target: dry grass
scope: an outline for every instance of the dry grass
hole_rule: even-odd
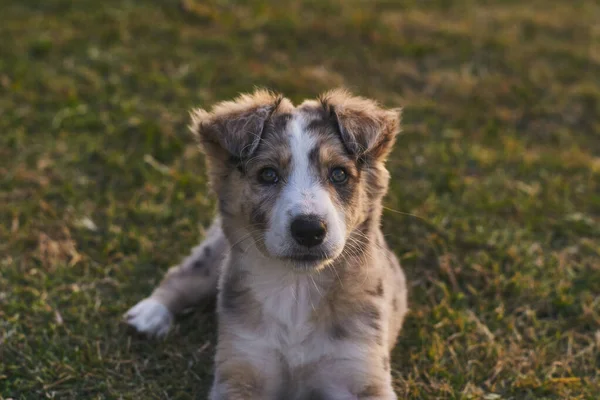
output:
[[[495,399],[596,399],[600,389],[600,67],[600,4],[596,1],[453,1],[333,1],[234,2],[226,0],[167,2],[77,2],[50,0],[38,3],[11,1],[2,4],[0,67],[0,398],[125,398],[203,398],[210,383],[214,342],[214,314],[202,311],[181,320],[168,340],[157,343],[130,336],[118,322],[122,313],[151,290],[168,266],[179,261],[200,238],[198,223],[208,222],[215,200],[207,194],[202,161],[186,131],[188,108],[228,98],[259,85],[281,90],[297,101],[340,84],[392,106],[405,106],[404,133],[389,163],[394,179],[387,206],[422,218],[386,211],[385,230],[411,279],[411,313],[394,356],[394,377],[400,398]]]

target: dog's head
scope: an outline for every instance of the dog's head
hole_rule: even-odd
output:
[[[192,112],[192,130],[196,134],[207,157],[211,185],[218,195],[224,228],[232,245],[255,246],[264,256],[286,261],[285,265],[302,270],[318,269],[339,257],[346,247],[351,253],[357,246],[350,240],[353,233],[364,236],[369,226],[378,222],[381,199],[386,192],[389,178],[384,163],[399,130],[400,110],[385,110],[372,100],[352,96],[343,90],[335,90],[295,107],[286,98],[259,89],[252,94],[243,95],[232,101],[219,103],[209,112],[199,109]]]

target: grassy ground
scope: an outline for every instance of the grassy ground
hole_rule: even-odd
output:
[[[455,1],[371,1],[308,0],[235,2],[224,0],[70,2],[66,0],[2,1],[0,56],[0,398],[203,399],[211,379],[215,316],[209,311],[182,318],[166,342],[153,342],[129,335],[119,323],[123,311],[150,292],[168,266],[178,262],[202,236],[198,224],[209,221],[215,200],[207,193],[203,164],[186,129],[189,107],[210,104],[260,84],[283,92],[297,101],[339,84],[405,110],[404,131],[389,164],[394,178],[387,206],[422,218],[386,211],[384,229],[410,277],[412,310],[394,355],[394,377],[399,398],[595,399],[600,391],[600,2],[594,1]]]

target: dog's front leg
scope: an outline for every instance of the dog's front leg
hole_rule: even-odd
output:
[[[160,284],[148,298],[142,300],[129,310],[125,316],[126,322],[139,332],[152,336],[164,336],[170,328],[174,316],[187,308],[192,307],[215,296],[217,292],[217,283],[220,273],[220,267],[229,252],[229,245],[222,231],[220,219],[217,217],[206,234],[205,238],[181,264],[172,268],[168,271]]]
[[[270,348],[263,346],[255,341],[250,342],[245,341],[232,344],[220,338],[216,358],[216,368],[213,385],[208,399],[212,400],[282,400],[288,398],[280,395],[285,391],[282,366],[277,356]]]
[[[353,353],[361,347],[349,342],[344,345],[340,345],[335,353],[345,355],[343,359],[332,358],[318,367],[312,377],[315,396],[311,394],[310,398],[333,400],[397,400],[397,396],[393,389],[388,361],[381,362],[382,358],[388,360],[385,350],[378,346],[373,346],[368,350],[364,349],[359,353],[368,352],[369,356],[352,358]]]
[[[253,399],[270,400],[278,400],[283,380],[284,365],[282,364],[280,354],[272,346],[273,338],[265,337],[264,332],[245,328],[237,324],[243,322],[230,314],[221,313],[219,324],[219,335],[215,358],[215,375],[210,400],[247,400]]]
[[[246,363],[229,363],[217,369],[209,400],[240,400],[267,399],[266,394],[266,381],[262,375],[263,374],[250,364]]]
[[[397,400],[397,397],[391,385],[392,384],[379,384],[367,385],[364,390],[354,394],[349,385],[330,383],[322,388],[309,393],[307,400],[317,399],[338,400]]]
[[[330,387],[327,389],[319,391],[323,394],[315,395],[314,398],[333,400],[397,400],[397,396],[390,384],[367,386],[365,390],[357,394],[353,394],[349,388],[343,385],[340,385],[336,387]]]

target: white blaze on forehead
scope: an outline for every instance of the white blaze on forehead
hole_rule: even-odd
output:
[[[310,203],[314,198],[318,189],[318,177],[314,175],[316,169],[310,167],[309,154],[316,144],[315,138],[305,132],[306,121],[300,115],[296,115],[292,120],[290,124],[290,132],[289,143],[292,156],[292,166],[284,196],[288,197],[290,201],[293,201],[292,208],[303,208],[296,213],[316,214],[310,210]]]

